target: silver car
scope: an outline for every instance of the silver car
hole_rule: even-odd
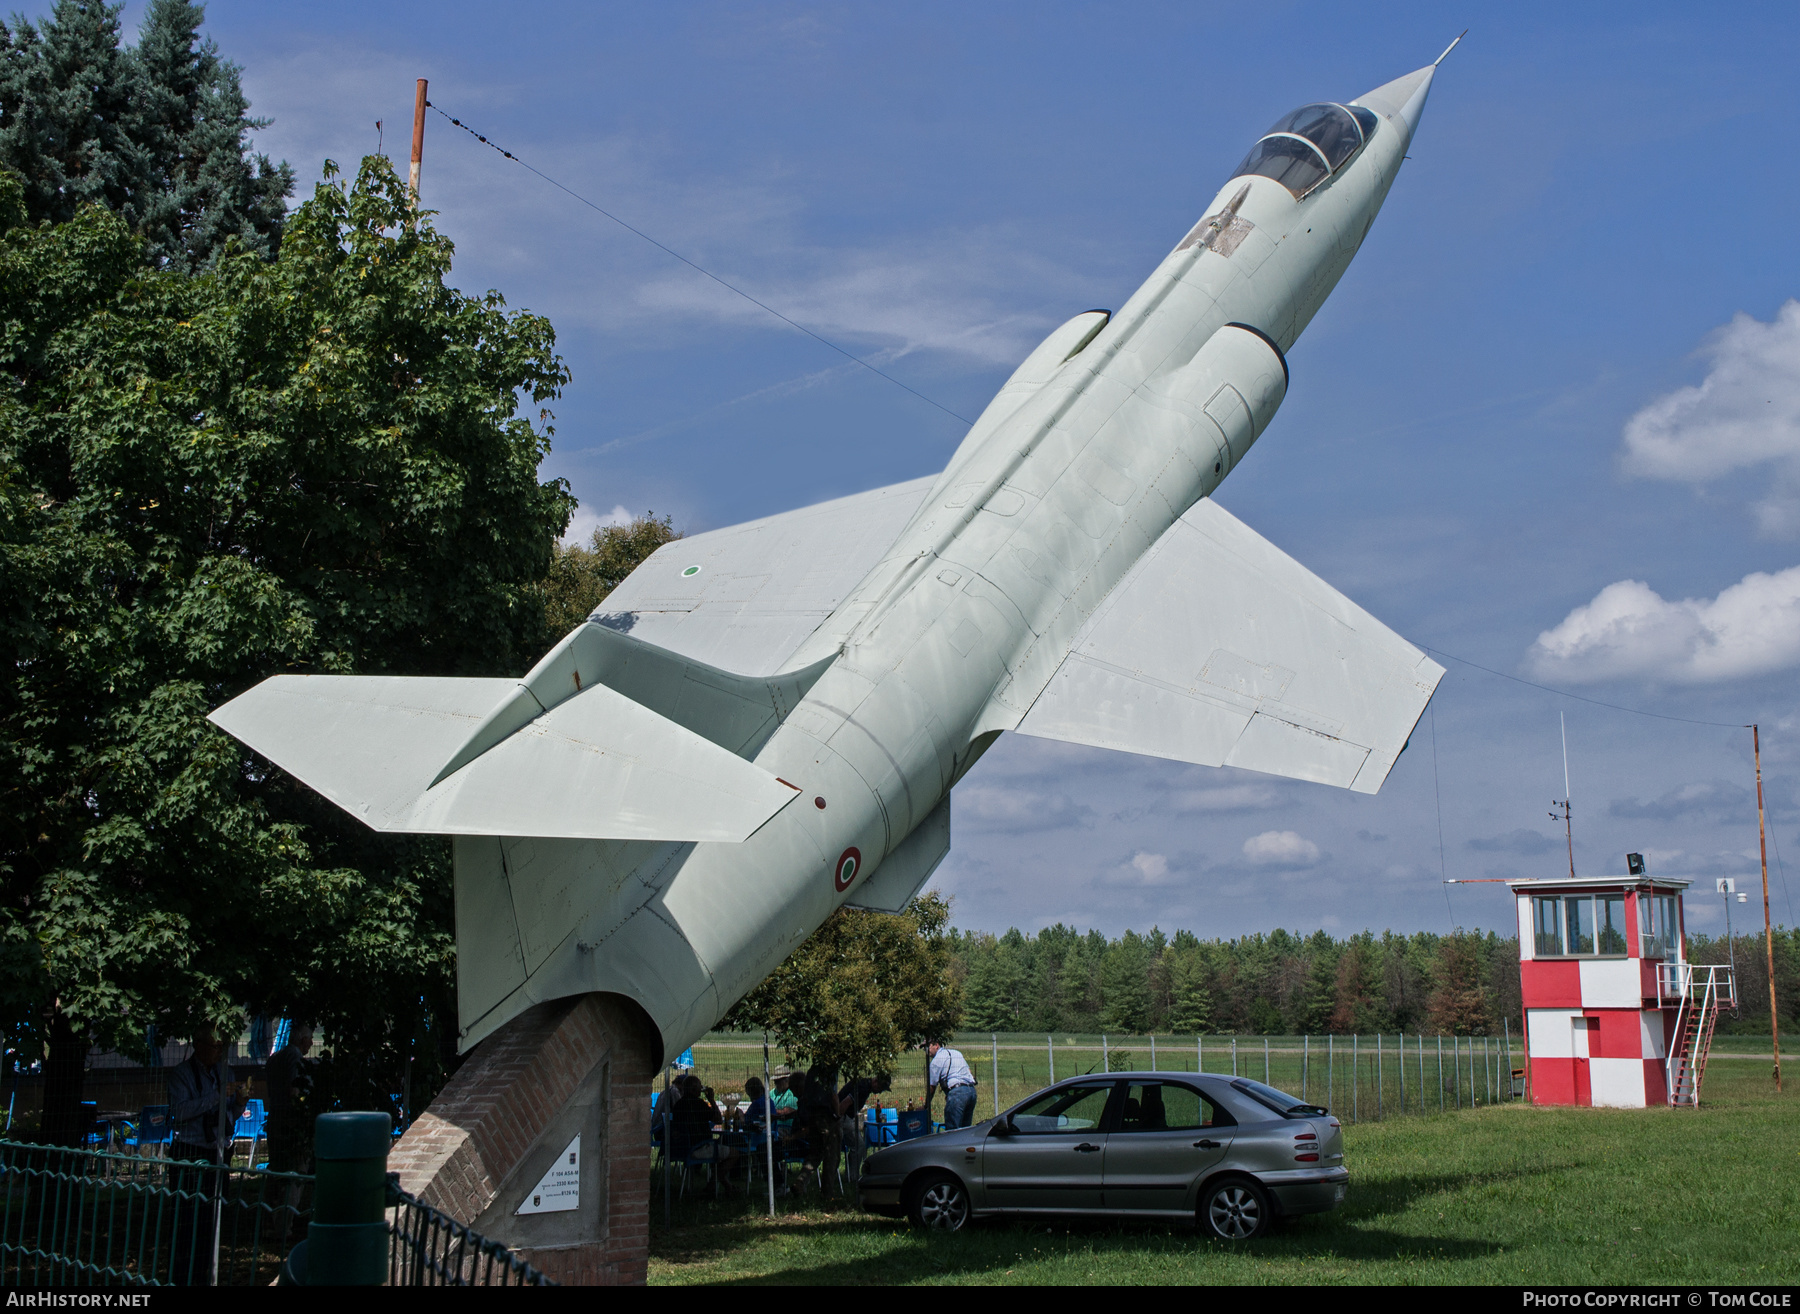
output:
[[[862,1208],[892,1216],[907,1215],[917,1227],[956,1231],[976,1217],[1050,1213],[1195,1219],[1202,1230],[1224,1240],[1243,1241],[1260,1235],[1279,1217],[1334,1210],[1345,1200],[1349,1174],[1344,1165],[1340,1122],[1326,1110],[1253,1080],[1211,1074],[1133,1072],[1079,1077],[1053,1085],[997,1116],[967,1128],[915,1139],[880,1151],[866,1160],[859,1185]]]

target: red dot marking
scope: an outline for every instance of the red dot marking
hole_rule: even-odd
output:
[[[815,807],[822,810],[826,808],[826,800],[821,796],[814,798]]]

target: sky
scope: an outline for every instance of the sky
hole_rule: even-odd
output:
[[[1565,874],[1563,719],[1577,871],[1622,874],[1627,850],[1648,854],[1653,874],[1696,878],[1689,928],[1724,929],[1715,875],[1759,885],[1751,722],[1760,724],[1774,918],[1791,926],[1800,865],[1800,264],[1791,146],[1800,10],[1791,5],[1254,5],[267,4],[212,0],[206,30],[243,69],[262,151],[293,164],[306,194],[327,157],[348,168],[381,143],[404,168],[415,78],[429,77],[432,101],[551,178],[925,396],[876,377],[433,115],[426,126],[422,196],[458,247],[453,282],[549,316],[570,370],[546,473],[567,479],[582,502],[575,531],[650,510],[693,533],[938,471],[995,389],[1042,336],[1077,311],[1120,305],[1192,224],[1261,130],[1296,104],[1350,98],[1431,61],[1459,31],[1396,186],[1347,275],[1290,355],[1292,383],[1280,414],[1218,494],[1219,503],[1444,663],[1449,673],[1379,796],[1006,735],[954,792],[953,850],[934,878],[964,928],[1188,929],[1209,938],[1260,931],[1513,929],[1504,886],[1443,881]],[[1757,897],[1733,921],[1760,921]]]

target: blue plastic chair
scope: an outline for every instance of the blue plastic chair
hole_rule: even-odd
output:
[[[264,1102],[259,1099],[250,1099],[235,1125],[233,1132],[234,1138],[254,1141],[264,1135],[266,1116]]]
[[[140,1151],[149,1146],[167,1145],[172,1139],[172,1121],[170,1117],[169,1105],[144,1106],[133,1134],[127,1137],[126,1144]]]
[[[871,1147],[888,1146],[896,1143],[898,1127],[898,1110],[892,1107],[869,1110],[868,1127],[868,1142]]]

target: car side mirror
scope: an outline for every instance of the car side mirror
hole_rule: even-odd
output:
[[[990,1136],[1006,1137],[1017,1133],[1010,1116],[996,1121],[990,1131]]]

